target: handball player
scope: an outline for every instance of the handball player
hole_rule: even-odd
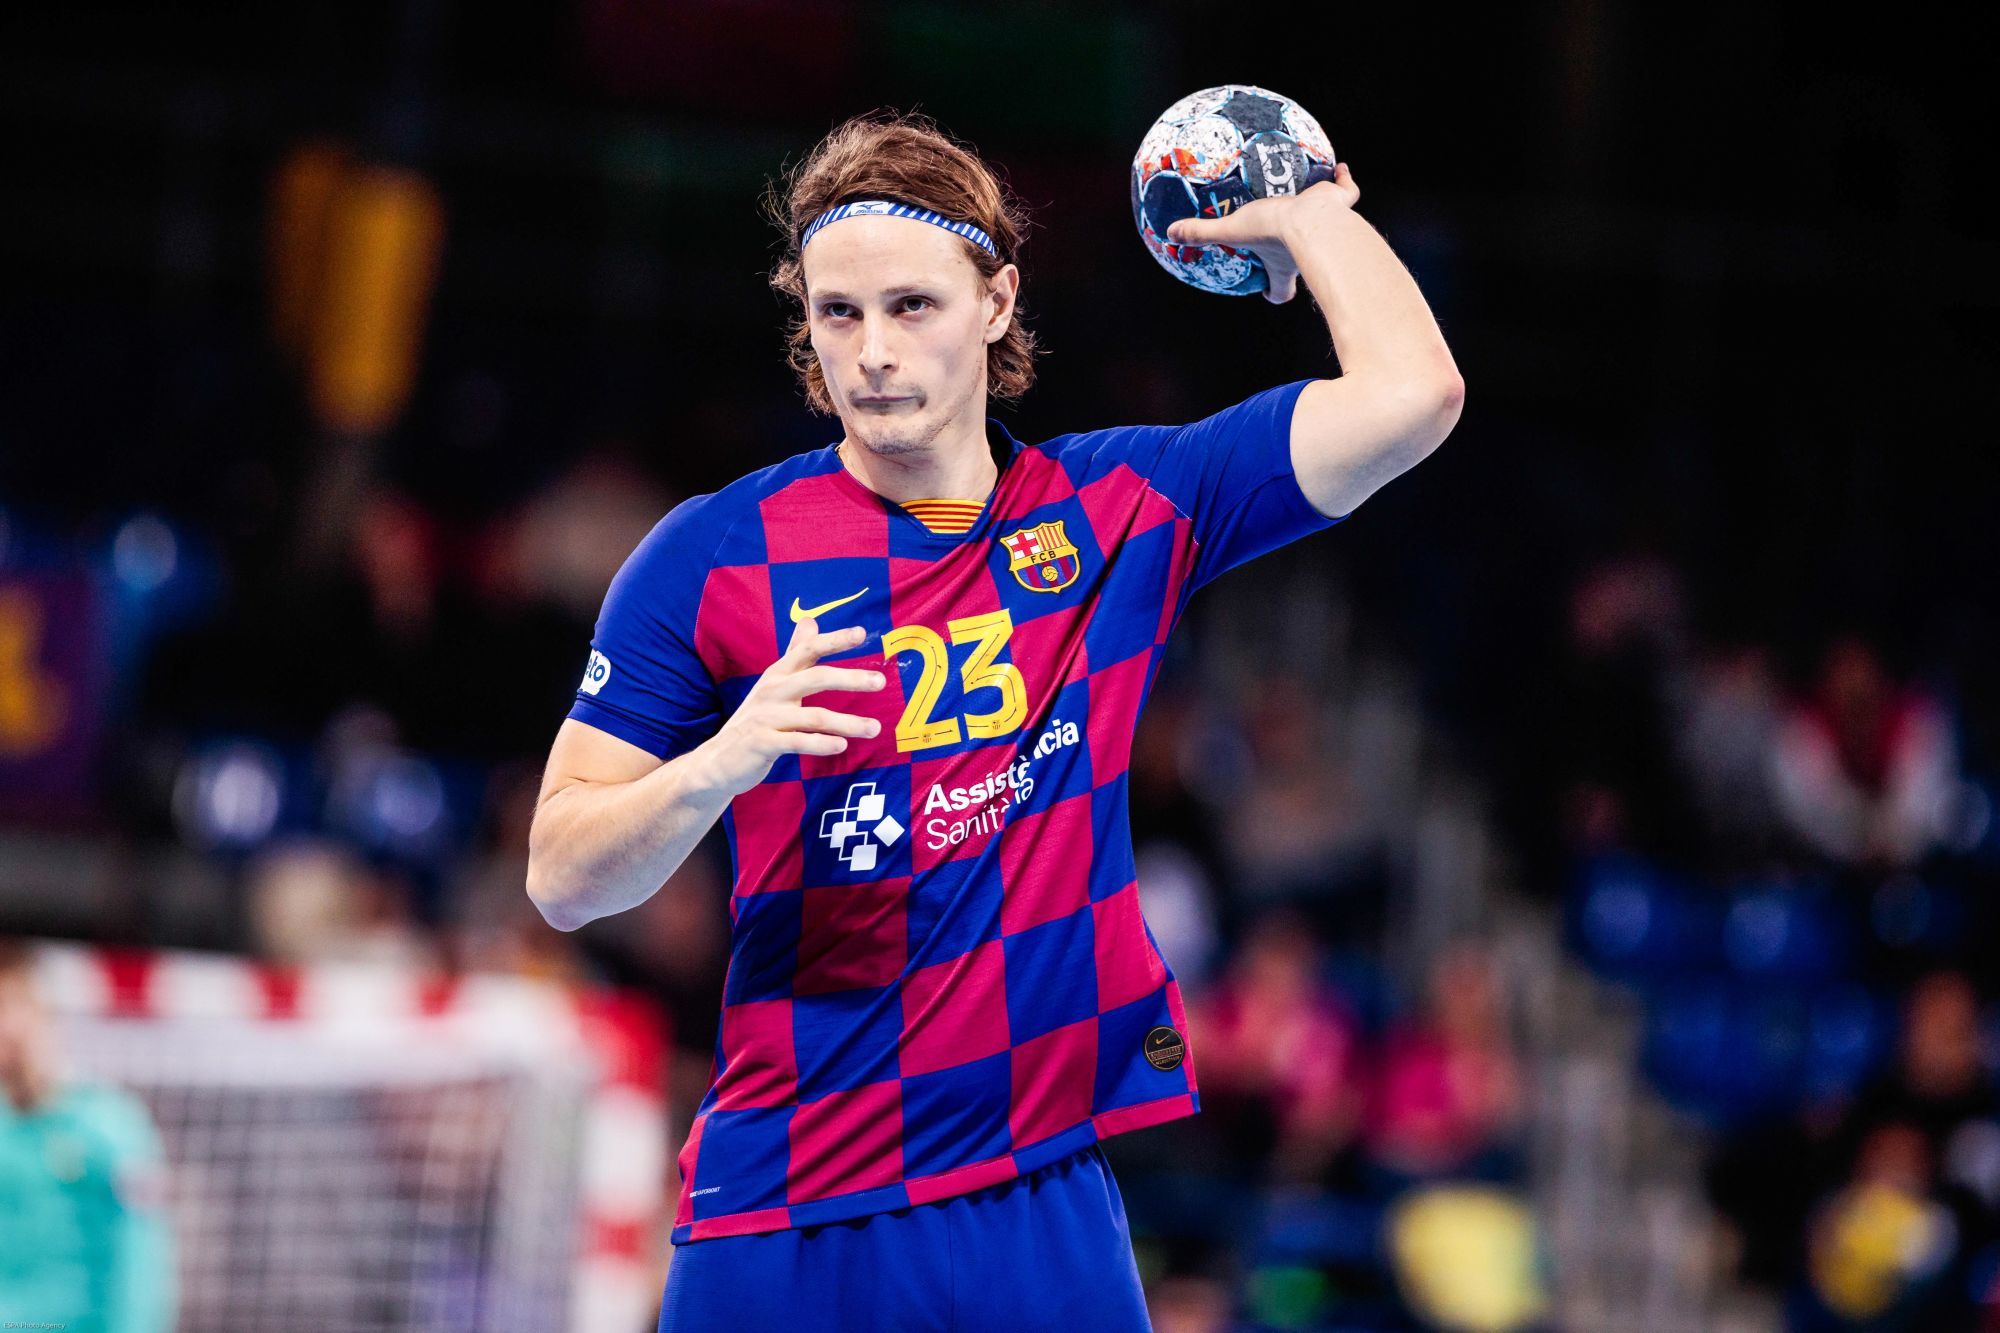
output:
[[[1038,349],[1021,316],[1020,209],[983,162],[921,117],[876,113],[837,128],[771,194],[786,246],[771,281],[797,304],[788,351],[812,407],[839,420],[842,438],[680,503],[639,543],[606,593],[580,688],[551,748],[533,826],[527,890],[548,922],[567,931],[653,894],[719,818],[732,851],[731,947],[711,1080],[684,1143],[661,1330],[1123,1330],[1149,1327],[1122,1201],[1098,1142],[1198,1111],[1196,1060],[1177,985],[1139,911],[1125,778],[1135,721],[1189,595],[1225,570],[1334,523],[1437,447],[1458,419],[1463,383],[1417,284],[1356,208],[1352,173],[1170,228],[1175,244],[1248,249],[1264,263],[1274,303],[1308,288],[1324,314],[1342,374],[1282,383],[1185,425],[1130,425],[1020,443],[986,409],[1028,390]]]

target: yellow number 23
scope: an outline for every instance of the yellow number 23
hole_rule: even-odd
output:
[[[1009,612],[1005,609],[946,621],[952,643],[977,642],[960,671],[965,691],[990,686],[1001,690],[1000,706],[989,712],[963,714],[964,733],[976,738],[1000,737],[1018,729],[1027,715],[1026,692],[1022,676],[1013,664],[995,661],[1014,629]],[[885,655],[891,658],[910,650],[920,655],[922,671],[895,729],[898,751],[908,751],[952,744],[962,740],[960,717],[931,718],[931,711],[939,702],[950,663],[945,638],[925,625],[908,625],[893,628],[881,636]]]

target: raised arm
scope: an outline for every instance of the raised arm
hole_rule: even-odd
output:
[[[1343,517],[1386,482],[1418,463],[1442,442],[1458,420],[1465,388],[1446,343],[1416,283],[1378,232],[1352,209],[1360,194],[1346,164],[1339,164],[1336,177],[1293,196],[1259,199],[1222,218],[1177,220],[1167,232],[1175,242],[1220,243],[1257,253],[1271,278],[1266,298],[1279,303],[1291,300],[1302,278],[1323,311],[1342,371],[1340,378],[1312,383],[1299,397],[1291,425],[1291,455],[1300,487],[1319,513]]]

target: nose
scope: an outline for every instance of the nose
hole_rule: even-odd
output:
[[[862,370],[871,377],[879,375],[894,367],[894,354],[890,345],[890,325],[888,320],[864,316],[860,344],[860,365]]]

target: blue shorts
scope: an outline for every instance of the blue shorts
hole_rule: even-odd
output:
[[[845,1221],[754,1235],[712,1238],[677,1246],[670,1260],[658,1333],[839,1333],[888,1329],[945,1333],[1027,1333],[1033,1330],[1126,1332],[1151,1329],[1120,1192],[1099,1146],[1094,1144],[1021,1177],[961,1195]]]

